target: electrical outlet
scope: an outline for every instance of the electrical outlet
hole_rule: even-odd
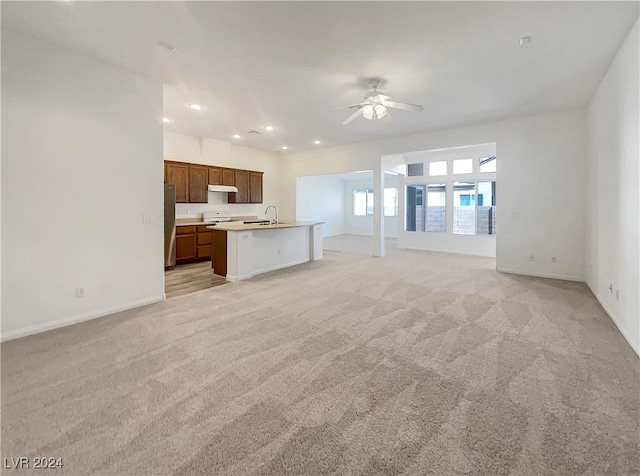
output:
[[[75,291],[76,297],[77,298],[84,298],[85,294],[84,293],[84,288],[82,287],[78,287],[80,288],[76,288],[76,293]]]
[[[154,218],[152,213],[146,212],[144,213],[143,214],[143,223],[146,224],[150,224],[154,222]]]
[[[535,261],[535,255],[531,254],[530,256],[529,254],[529,261],[533,261],[531,262]]]
[[[554,263],[558,262],[557,261],[557,258],[554,256],[551,257],[551,262]]]

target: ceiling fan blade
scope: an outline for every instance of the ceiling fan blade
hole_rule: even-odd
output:
[[[390,101],[385,101],[385,105],[389,107],[405,110],[419,112],[423,111],[424,108],[422,106],[398,102]]]
[[[358,110],[346,119],[342,124],[347,124],[351,122],[357,117],[362,114],[362,108],[358,108]]]
[[[333,107],[332,110],[338,109],[349,108],[357,107],[361,107],[368,104],[369,103],[363,102],[365,103],[360,103],[342,106]]]

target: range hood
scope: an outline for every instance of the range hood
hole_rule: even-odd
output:
[[[208,191],[211,192],[238,192],[238,188],[234,186],[222,185],[208,185]]]

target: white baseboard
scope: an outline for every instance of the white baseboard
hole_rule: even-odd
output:
[[[596,290],[594,286],[588,281],[585,282],[598,301],[601,306],[611,319],[619,331],[629,344],[636,354],[640,357],[640,342],[634,342],[629,332],[621,323],[617,318],[615,314],[607,306],[601,296]]]
[[[1,342],[7,341],[35,334],[62,327],[68,326],[85,321],[101,317],[139,307],[163,301],[165,300],[165,296],[161,295],[154,297],[145,299],[112,308],[95,311],[42,324],[40,324],[4,333],[0,337]]]
[[[294,266],[305,263],[310,261],[309,257],[304,259],[296,260],[286,263],[279,264],[275,266],[270,267],[259,270],[255,270],[252,275],[257,275],[266,273],[277,270],[283,269],[289,267]]]
[[[538,273],[530,272],[521,270],[517,270],[505,268],[496,268],[496,271],[503,273],[535,277],[564,280],[570,281],[581,282],[585,282],[585,278],[583,276],[567,275],[558,274]]]
[[[227,281],[235,282],[249,279],[257,275],[258,275],[278,270],[294,266],[308,262],[313,260],[307,258],[303,258],[305,259],[297,260],[258,270],[255,270],[251,273],[239,276],[228,274],[226,276]]]
[[[455,250],[449,250],[430,248],[419,247],[407,246],[402,246],[396,245],[398,249],[402,249],[440,253],[452,254],[468,256],[472,256],[484,258],[496,258],[495,254],[485,254],[473,253]]]

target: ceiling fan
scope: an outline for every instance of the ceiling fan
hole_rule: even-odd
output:
[[[369,84],[373,90],[365,94],[363,102],[346,106],[341,106],[337,108],[344,108],[355,109],[355,112],[342,123],[347,125],[360,115],[369,120],[377,120],[386,117],[391,117],[387,109],[394,108],[417,112],[423,111],[423,107],[419,105],[408,104],[400,102],[390,101],[390,97],[383,92],[378,90],[381,84],[380,79],[369,80]]]

